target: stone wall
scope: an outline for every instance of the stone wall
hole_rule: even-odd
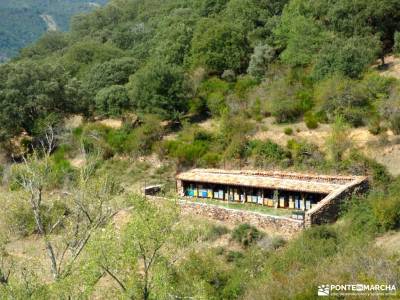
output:
[[[242,223],[248,223],[267,232],[276,232],[285,236],[291,236],[306,227],[333,222],[337,220],[342,203],[353,195],[365,192],[369,188],[369,184],[367,178],[361,178],[341,187],[326,197],[310,210],[306,212],[304,222],[287,217],[274,216],[256,212],[226,208],[221,206],[184,200],[182,199],[178,201],[182,208],[183,212],[210,218],[234,225]],[[178,195],[183,196],[183,187],[182,182],[178,179],[177,184]]]
[[[305,227],[309,227],[313,225],[317,225],[329,223],[336,221],[339,215],[340,209],[343,202],[351,197],[356,194],[364,193],[368,190],[369,186],[368,180],[364,179],[360,179],[359,181],[349,184],[334,192],[330,194],[320,202],[319,202],[317,206],[306,212],[305,217]]]
[[[267,215],[261,213],[227,208],[210,204],[191,202],[192,201],[178,200],[179,203],[182,208],[183,213],[188,213],[205,217],[216,220],[222,221],[229,224],[235,225],[243,223],[247,223],[268,232],[275,232],[288,237],[302,230],[303,228],[303,222],[299,220],[283,217]]]

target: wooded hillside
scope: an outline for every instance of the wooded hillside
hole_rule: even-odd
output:
[[[64,31],[68,29],[70,18],[74,15],[81,12],[87,12],[94,8],[107,2],[106,0],[92,1],[84,0],[54,1],[38,0],[34,1],[30,0],[3,0],[0,4],[0,62],[17,54],[20,49],[36,41],[49,28],[42,16],[46,15],[50,16],[55,20],[58,29]]]
[[[400,288],[400,233],[400,178],[396,177],[400,164],[400,94],[399,70],[400,40],[400,1],[386,0],[111,0],[106,6],[73,18],[70,32],[48,32],[6,64],[0,65],[0,277],[0,298],[21,299],[317,299],[317,287],[323,284],[392,284]],[[278,170],[325,174],[350,174],[368,176],[370,191],[344,201],[337,223],[309,228],[290,238],[246,224],[232,224],[181,213],[177,200],[175,175],[193,167],[212,168]],[[235,208],[280,216],[276,208],[236,202]],[[163,198],[155,201],[139,195],[148,185],[157,185]],[[202,204],[233,208],[229,201],[210,199]]]

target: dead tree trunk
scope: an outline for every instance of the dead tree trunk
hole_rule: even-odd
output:
[[[48,256],[51,262],[51,271],[54,278],[57,279],[59,276],[59,274],[57,266],[57,261],[54,249],[51,242],[49,240],[43,222],[41,215],[40,207],[42,198],[42,191],[43,190],[39,189],[37,197],[38,197],[36,201],[35,200],[35,195],[32,195],[31,200],[32,207],[37,228],[40,235],[43,236]]]

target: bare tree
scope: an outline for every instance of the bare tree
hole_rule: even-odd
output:
[[[71,270],[71,268],[92,236],[95,230],[108,223],[111,218],[115,214],[116,210],[112,204],[113,197],[118,191],[118,186],[108,177],[94,179],[93,176],[97,159],[89,159],[86,165],[80,169],[78,183],[70,195],[73,204],[71,216],[63,223],[67,230],[63,237],[63,246],[60,257],[59,264],[59,272],[66,276]]]
[[[156,294],[165,283],[161,274],[166,273],[171,270],[174,264],[177,260],[182,254],[179,250],[182,244],[180,231],[175,229],[180,219],[177,207],[172,203],[155,204],[141,197],[132,197],[134,205],[129,223],[124,226],[120,236],[115,236],[115,227],[99,235],[94,243],[93,254],[93,258],[96,262],[104,274],[108,274],[116,283],[122,292],[132,299],[140,298],[146,300],[152,297],[164,297]]]
[[[48,180],[51,172],[50,161],[49,155],[46,153],[42,160],[37,152],[36,152],[28,158],[26,157],[23,158],[23,164],[17,171],[16,178],[20,185],[28,194],[38,233],[43,237],[45,243],[47,254],[51,263],[51,271],[55,279],[59,276],[55,251],[52,243],[50,239],[42,218],[42,208],[43,194],[46,184],[46,180]]]
[[[35,220],[37,231],[43,238],[50,263],[51,272],[55,280],[68,275],[92,235],[93,231],[110,219],[114,212],[113,207],[109,205],[116,190],[115,184],[108,178],[93,178],[98,156],[87,159],[87,164],[80,169],[78,183],[72,190],[65,193],[71,200],[70,214],[60,216],[58,220],[50,226],[43,221],[43,203],[45,192],[52,175],[51,154],[55,147],[56,143],[55,131],[49,126],[40,142],[43,151],[35,152],[30,156],[23,158],[23,163],[15,168],[15,177],[20,186],[26,191]],[[60,242],[56,242],[52,237],[53,230],[63,224],[62,238]]]

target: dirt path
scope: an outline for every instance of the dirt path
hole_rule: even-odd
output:
[[[47,14],[45,14],[39,15],[46,24],[47,26],[47,31],[57,31],[58,29],[58,28],[57,24],[52,16]]]

